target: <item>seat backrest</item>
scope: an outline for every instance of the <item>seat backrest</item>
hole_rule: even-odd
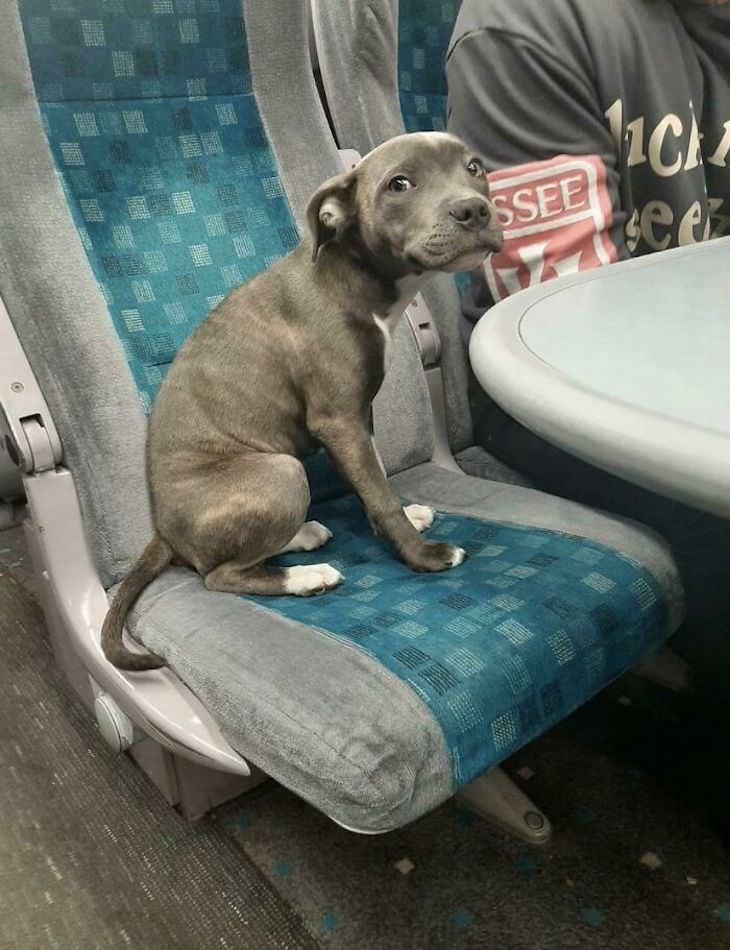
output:
[[[251,77],[242,18],[235,2],[200,4],[210,12],[183,17],[173,16],[173,3],[104,5],[95,0],[74,0],[71,14],[49,12],[46,0],[21,0],[20,8],[34,83],[45,130],[73,219],[110,314],[145,409],[149,407],[163,375],[181,343],[224,294],[295,246],[299,239],[251,89]]]
[[[123,575],[151,532],[144,473],[145,417],[167,366],[189,333],[227,292],[296,245],[307,197],[323,179],[341,170],[309,70],[305,10],[297,0],[248,5],[245,24],[237,0],[25,0],[16,0],[0,9],[0,204],[6,217],[0,237],[0,291],[53,414],[78,489],[92,548],[106,584]],[[410,433],[409,457],[421,462],[430,456],[427,429]],[[411,373],[414,388],[398,395],[427,406],[426,384]],[[387,459],[395,469],[405,461],[399,449]]]

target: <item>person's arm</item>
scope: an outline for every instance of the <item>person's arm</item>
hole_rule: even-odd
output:
[[[628,256],[624,234],[625,216],[620,203],[617,151],[588,69],[578,70],[575,56],[547,49],[512,32],[481,28],[454,41],[446,62],[449,94],[449,130],[469,143],[486,160],[494,200],[505,234],[505,249],[487,260],[482,280],[473,281],[471,299],[464,302],[467,316],[477,317],[489,303],[525,287],[564,274],[595,267]]]

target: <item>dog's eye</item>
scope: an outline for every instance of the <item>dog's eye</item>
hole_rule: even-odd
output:
[[[484,167],[478,159],[471,159],[467,166],[467,172],[474,177],[484,174]]]
[[[388,184],[388,190],[397,193],[402,193],[416,186],[404,175],[397,175],[390,180]]]

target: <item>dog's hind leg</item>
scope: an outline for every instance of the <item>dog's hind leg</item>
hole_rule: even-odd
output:
[[[177,522],[176,549],[178,556],[191,563],[204,578],[207,589],[245,594],[275,595],[290,594],[305,596],[321,593],[343,580],[338,571],[326,564],[281,567],[264,563],[267,559],[285,551],[313,550],[328,541],[332,533],[318,522],[304,522],[310,499],[306,476],[300,461],[289,455],[250,452],[216,462],[197,472],[194,481],[179,481],[180,505],[188,515],[184,524]]]

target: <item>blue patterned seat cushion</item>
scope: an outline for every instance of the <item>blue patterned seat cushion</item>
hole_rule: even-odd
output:
[[[397,560],[384,542],[374,537],[357,500],[350,494],[314,505],[310,515],[328,526],[335,536],[322,550],[280,556],[279,564],[330,562],[346,576],[343,584],[319,598],[249,598],[259,605],[343,639],[370,654],[416,692],[440,724],[451,758],[454,789],[458,789],[567,715],[663,641],[667,630],[666,604],[653,575],[640,564],[603,545],[567,534],[496,523],[455,515],[438,514],[428,537],[458,543],[470,556],[459,568],[440,574],[415,574]]]
[[[53,0],[21,0],[20,7],[35,86],[48,139],[88,260],[103,293],[145,409],[149,409],[164,372],[188,334],[229,291],[289,251],[299,240],[251,89],[247,47],[238,0]]]
[[[410,132],[417,131],[442,130],[446,129],[447,91],[445,72],[445,58],[460,3],[456,0],[399,0],[398,47],[398,69],[400,104],[406,130]]]

